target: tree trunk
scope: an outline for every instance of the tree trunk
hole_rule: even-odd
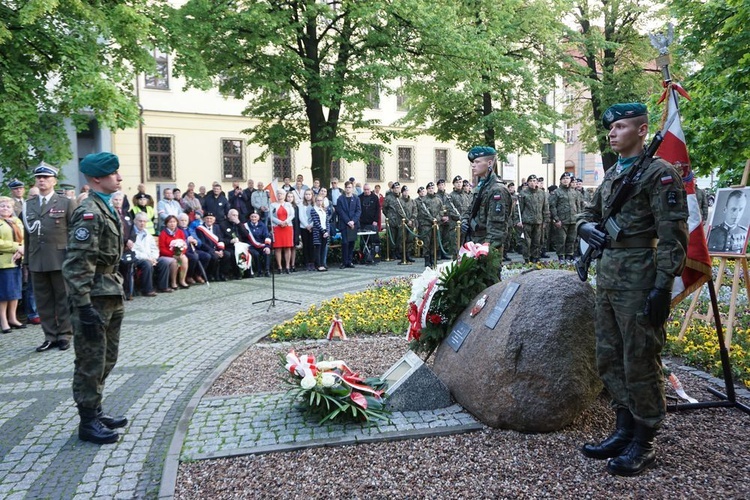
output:
[[[490,92],[484,92],[482,96],[482,116],[485,117],[490,115],[493,111],[492,97]],[[484,126],[484,136],[485,146],[495,147],[495,131],[493,127]],[[482,79],[488,80],[487,76]]]

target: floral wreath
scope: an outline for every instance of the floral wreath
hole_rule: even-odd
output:
[[[407,339],[410,343],[410,349],[417,353],[426,353],[425,360],[429,357],[448,334],[453,324],[475,296],[488,287],[498,282],[501,259],[501,253],[487,244],[468,242],[461,247],[457,260],[438,265],[436,269],[426,268],[423,274],[413,280],[408,314],[409,324]]]

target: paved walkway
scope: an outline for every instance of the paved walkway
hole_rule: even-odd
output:
[[[130,421],[117,444],[100,446],[79,441],[77,437],[78,417],[71,390],[74,350],[37,353],[33,349],[43,341],[41,327],[35,326],[0,336],[0,498],[154,498],[159,496],[163,476],[175,475],[179,449],[189,423],[182,415],[191,415],[200,401],[193,400],[231,360],[270,331],[271,326],[290,317],[299,309],[333,296],[362,289],[372,279],[421,272],[421,265],[398,266],[394,263],[382,263],[376,266],[359,266],[353,270],[332,269],[329,273],[300,273],[276,278],[276,298],[300,301],[301,305],[279,302],[267,311],[268,304],[253,305],[254,301],[270,298],[270,279],[249,279],[194,287],[154,298],[139,297],[127,303],[118,364],[107,383],[104,405],[108,412],[128,415]],[[168,496],[171,489],[167,486],[160,493]],[[201,418],[203,405],[196,415]]]

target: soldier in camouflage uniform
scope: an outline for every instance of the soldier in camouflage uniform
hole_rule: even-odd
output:
[[[63,272],[73,309],[75,364],[73,379],[73,394],[80,415],[79,436],[81,440],[102,444],[116,442],[120,436],[113,429],[127,425],[127,418],[107,416],[102,410],[102,394],[106,379],[117,362],[121,324],[124,316],[122,278],[118,271],[122,248],[122,231],[120,219],[110,202],[111,195],[120,189],[119,159],[113,154],[104,152],[86,156],[80,163],[80,169],[91,189],[90,194],[74,212],[70,224],[66,259],[63,264]]]
[[[390,189],[386,194],[383,201],[382,209],[384,216],[388,223],[388,231],[390,234],[386,235],[390,248],[390,252],[394,259],[401,260],[401,218],[398,214],[397,206],[401,187],[399,182],[393,182]]]
[[[402,236],[405,238],[405,244],[406,250],[405,261],[411,263],[415,262],[412,256],[413,248],[415,240],[415,235],[417,228],[417,206],[415,201],[410,198],[408,185],[401,186],[401,196],[396,201],[396,209],[399,219],[399,226],[403,218],[406,222],[406,226]],[[398,242],[400,249],[403,241],[399,239]]]
[[[625,176],[643,151],[648,128],[647,109],[642,103],[616,104],[605,112],[602,123],[609,131],[610,146],[620,155],[617,164],[607,171],[601,185],[578,218],[577,229],[580,236],[596,249],[601,249],[603,253],[597,265],[596,310],[597,366],[617,415],[616,431],[600,444],[585,444],[581,451],[590,458],[608,459],[607,470],[612,474],[628,476],[639,474],[655,464],[654,437],[665,416],[666,400],[660,353],[666,340],[665,323],[669,314],[673,281],[684,269],[688,239],[686,196],[681,176],[670,164],[658,158],[648,162],[641,177],[636,179],[631,195],[614,217],[622,235],[617,242],[596,227]]]
[[[567,172],[562,174],[560,181],[560,186],[550,195],[549,200],[551,218],[555,228],[556,246],[559,261],[562,262],[565,260],[572,261],[576,236],[576,218],[582,207],[580,205],[580,194],[571,186],[572,174]]]
[[[537,187],[537,177],[531,174],[527,179],[528,187],[519,193],[518,200],[520,211],[520,219],[517,211],[513,213],[514,220],[518,229],[522,228],[526,239],[526,243],[523,248],[525,261],[538,262],[540,257],[543,227],[549,220],[549,211],[546,192]]]
[[[491,147],[478,146],[471,149],[468,153],[468,157],[472,164],[472,172],[479,180],[478,184],[472,191],[472,199],[461,218],[461,230],[463,235],[469,233],[471,241],[479,243],[487,243],[502,253],[508,230],[508,226],[511,216],[512,199],[508,190],[493,171],[496,161],[497,152]],[[472,213],[475,208],[475,204],[479,204],[476,214]]]
[[[423,248],[425,263],[425,267],[434,267],[436,263],[434,258],[435,254],[440,258],[440,245],[439,241],[440,235],[439,229],[441,220],[443,216],[443,205],[435,191],[435,183],[429,182],[426,187],[427,195],[416,200],[416,205],[419,237],[423,240],[424,244]],[[433,234],[434,232],[433,225],[437,230],[437,235]]]
[[[441,246],[438,247],[438,255],[440,259],[450,259],[452,255],[456,253],[456,231],[457,223],[449,216],[449,195],[446,191],[446,183],[445,179],[439,179],[436,184],[437,190],[436,195],[443,206],[443,213],[439,221],[439,229]]]
[[[467,209],[471,201],[470,196],[463,192],[462,185],[463,180],[460,175],[453,178],[453,191],[447,197],[447,201],[444,205],[453,224],[453,233],[451,237],[452,241],[450,248],[451,256],[455,257],[457,254],[460,235],[460,229],[459,227],[462,213]]]

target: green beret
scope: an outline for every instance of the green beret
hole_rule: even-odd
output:
[[[473,161],[477,158],[489,156],[495,156],[498,154],[494,148],[486,146],[474,146],[468,153],[468,157],[469,161]]]
[[[98,152],[100,153],[90,154],[83,158],[79,168],[80,172],[89,177],[102,177],[107,176],[115,172],[119,169],[119,160],[117,156],[108,152]]]
[[[613,105],[606,110],[602,118],[602,123],[605,129],[609,130],[613,123],[622,119],[638,117],[639,116],[647,116],[648,112],[647,107],[641,103],[622,103]]]

